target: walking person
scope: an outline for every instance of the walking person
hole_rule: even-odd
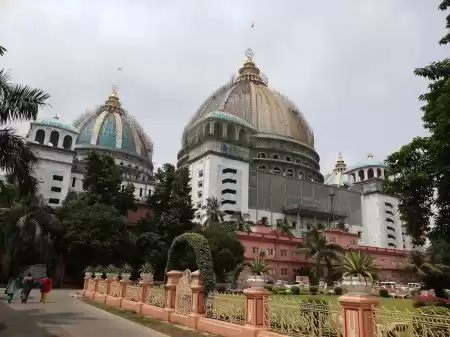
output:
[[[40,290],[41,294],[40,301],[42,303],[46,303],[47,298],[48,294],[52,289],[52,280],[50,277],[46,276],[47,277],[42,278],[40,284]]]
[[[22,285],[21,299],[23,304],[28,302],[27,301],[33,286],[33,280],[31,272],[30,274],[29,272],[27,276],[23,278]]]
[[[11,277],[8,282],[6,289],[7,297],[7,301],[9,304],[11,303],[15,292],[17,288],[17,280]]]

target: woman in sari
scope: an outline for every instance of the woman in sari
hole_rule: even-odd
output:
[[[22,285],[22,290],[21,295],[22,303],[27,303],[27,301],[33,286],[33,280],[31,272],[30,274],[29,272],[27,276],[23,278]]]

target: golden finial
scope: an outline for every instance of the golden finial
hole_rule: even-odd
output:
[[[118,97],[118,87],[115,85],[112,86],[112,91],[111,96],[114,97]]]
[[[251,48],[249,48],[245,51],[245,55],[247,59],[247,61],[245,62],[252,63],[253,63],[253,60],[254,54]]]
[[[342,154],[342,152],[340,152],[338,153],[338,157],[337,161],[340,162],[338,161],[343,161]]]

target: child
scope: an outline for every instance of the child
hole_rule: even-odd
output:
[[[7,300],[9,304],[12,302],[13,297],[16,290],[16,280],[11,277],[8,282],[8,284],[6,288],[7,296]]]

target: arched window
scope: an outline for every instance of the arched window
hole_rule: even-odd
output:
[[[220,137],[221,135],[221,131],[222,125],[220,123],[216,122],[214,124],[214,134],[216,137]]]
[[[257,157],[260,158],[267,158],[266,154],[264,153],[258,153]]]
[[[291,162],[292,161],[291,157],[287,156],[285,159],[287,160],[285,161]]]
[[[296,163],[298,164],[302,164],[301,160],[300,159],[296,159]]]
[[[302,179],[303,181],[304,177],[304,173],[303,172],[299,172],[298,175],[299,179]]]
[[[235,140],[234,132],[234,128],[233,126],[228,124],[227,127],[227,139],[231,141]]]
[[[287,169],[286,174],[288,177],[293,177],[294,175],[293,170],[291,169]]]
[[[365,179],[365,174],[363,170],[360,170],[358,173],[359,181],[364,181]]]
[[[380,178],[382,177],[382,172],[380,168],[377,168],[377,177],[381,177]]]
[[[368,173],[368,179],[370,179],[374,178],[374,170],[371,168],[369,168]]]
[[[261,171],[266,171],[267,170],[265,166],[260,166],[257,168]]]
[[[350,176],[351,178],[351,182],[354,183],[356,182],[356,177],[354,173],[353,172]]]
[[[50,135],[50,142],[51,146],[56,147],[58,146],[59,140],[59,133],[56,131],[52,131]]]
[[[311,174],[308,174],[308,179],[309,181],[313,181],[313,178]]]
[[[277,154],[273,154],[272,157],[274,159],[278,159],[276,160],[280,159],[280,156]]]
[[[45,138],[45,131],[41,129],[40,129],[38,130],[37,131],[35,137],[35,141],[40,144],[44,144]]]
[[[273,170],[274,173],[277,174],[281,174],[281,169],[279,167],[275,167]]]
[[[63,148],[66,149],[71,149],[72,145],[72,141],[73,141],[72,137],[70,135],[66,135],[64,138],[63,143]]]

